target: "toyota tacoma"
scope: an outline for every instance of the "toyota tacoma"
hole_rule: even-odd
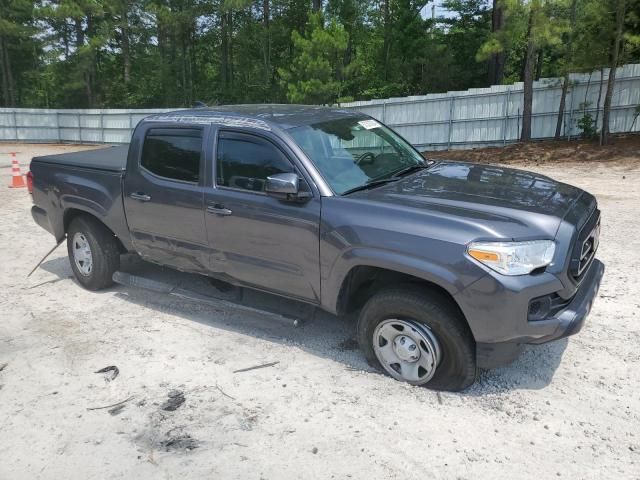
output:
[[[295,105],[248,105],[194,109],[153,115],[138,123],[129,146],[38,157],[31,161],[32,216],[61,243],[66,237],[71,267],[79,283],[92,291],[110,286],[122,253],[135,253],[145,260],[305,302],[337,315],[358,312],[357,339],[367,361],[398,380],[437,389],[460,390],[473,384],[479,368],[491,368],[514,360],[523,344],[541,344],[577,333],[585,321],[603,276],[604,265],[596,259],[601,217],[594,195],[535,173],[498,166],[427,160],[402,137],[375,119],[351,110]]]

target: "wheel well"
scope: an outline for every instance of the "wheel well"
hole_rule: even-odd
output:
[[[369,298],[381,290],[391,285],[416,285],[436,292],[446,301],[450,303],[459,311],[462,318],[468,323],[458,304],[449,292],[442,287],[432,282],[411,275],[382,268],[367,266],[357,266],[352,269],[344,280],[339,294],[337,310],[339,315],[351,313],[361,308]]]
[[[118,247],[120,253],[126,253],[127,251],[121,241],[109,227],[104,224],[99,218],[92,214],[82,210],[70,208],[64,212],[63,223],[65,235],[68,230],[70,223],[76,218],[82,216],[93,219],[95,221],[100,224],[112,234],[116,239]]]

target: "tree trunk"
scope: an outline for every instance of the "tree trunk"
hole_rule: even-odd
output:
[[[8,90],[8,86],[6,76],[6,70],[4,60],[4,37],[0,34],[0,74],[1,72],[0,81],[0,85],[2,88],[2,93],[0,99],[0,106],[8,106],[8,99],[9,95]]]
[[[85,72],[85,83],[88,108],[93,108],[95,102],[96,90],[95,92],[96,66],[96,51],[90,46],[88,65]],[[86,34],[89,38],[89,43],[94,34],[94,22],[91,15],[87,15],[87,27]]]
[[[159,71],[162,94],[162,100],[165,107],[169,106],[168,103],[168,80],[169,80],[167,64],[167,35],[162,17],[159,16],[157,26],[158,50],[159,51],[160,63]]]
[[[233,51],[233,12],[229,9],[228,16],[228,62],[229,60],[228,69],[228,83],[231,89],[233,86],[234,74]]]
[[[610,67],[603,108],[603,116],[600,140],[600,145],[607,145],[610,140],[610,110],[613,91],[615,84],[616,70],[617,70],[615,66],[617,62],[612,61],[611,63],[612,67]]]
[[[618,0],[616,11],[616,29],[614,41],[612,47],[611,61],[606,93],[605,95],[603,111],[603,123],[601,133],[601,144],[605,145],[609,143],[610,139],[610,110],[615,83],[616,73],[620,55],[620,51],[623,38],[624,28],[624,22],[626,10],[625,0]]]
[[[228,85],[228,79],[229,57],[228,51],[229,49],[228,45],[227,22],[227,17],[225,12],[222,12],[220,17],[221,23],[221,70],[220,70],[222,93],[226,96]]]
[[[87,108],[92,108],[93,104],[93,95],[92,82],[91,75],[89,71],[85,71],[83,76],[85,84],[85,91],[87,104]]]
[[[197,80],[198,74],[198,68],[197,57],[195,53],[195,48],[192,46],[196,44],[195,36],[196,37],[195,29],[195,25],[192,25],[191,30],[189,34],[189,78],[190,82],[189,87],[191,102],[192,103],[200,99],[195,97],[199,93],[196,89]]]
[[[566,70],[563,81],[563,85],[558,114],[555,135],[554,139],[558,139],[561,137],[561,133],[564,117],[566,102],[566,97],[568,90],[570,79],[570,73],[566,64],[565,67]],[[573,58],[573,36],[576,17],[577,5],[577,0],[571,0],[570,17],[571,29],[568,36],[567,55],[567,64]]]
[[[264,74],[265,96],[268,97],[271,85],[271,44],[270,21],[270,4],[269,0],[263,0],[263,18],[264,40],[263,48],[264,64],[265,69]]]
[[[584,98],[582,103],[583,109],[583,115],[584,117],[587,113],[587,107],[588,109],[587,101],[589,93],[592,78],[593,72],[590,72],[586,86]]]
[[[128,92],[128,87],[130,82],[131,72],[130,42],[129,33],[128,16],[129,2],[125,1],[123,4],[122,19],[122,45],[123,67],[123,77],[126,91]]]
[[[2,92],[5,105],[9,107],[16,106],[16,99],[11,61],[8,51],[6,39],[4,36],[0,36],[0,65],[2,68]]]
[[[77,18],[74,23],[76,36],[76,53],[84,44],[85,35],[84,30],[82,24],[82,18]]]
[[[322,0],[312,0],[312,10],[314,13],[320,11],[322,8]]]
[[[188,93],[187,62],[187,48],[184,36],[184,32],[181,36],[181,73],[182,95],[182,102],[183,106],[191,106],[189,97]]]
[[[566,102],[566,98],[568,90],[569,82],[570,82],[569,73],[567,72],[564,77],[560,102],[554,138],[557,140],[561,138]]]
[[[233,61],[232,48],[232,13],[230,10],[221,14],[222,40],[222,52],[221,67],[222,89],[226,98],[229,101],[232,87],[233,71],[232,65]]]
[[[383,59],[384,79],[386,80],[388,77],[388,67],[390,54],[391,34],[391,23],[390,6],[389,4],[391,0],[383,0],[382,8],[383,8],[384,33],[383,44]]]
[[[343,61],[343,68],[345,68],[351,63],[353,54],[353,36],[351,32],[348,32],[348,40],[347,47],[344,54]]]
[[[599,118],[600,110],[602,95],[602,91],[604,75],[604,68],[600,68],[600,75],[599,90],[596,108],[595,122],[594,123],[597,129],[597,127]]]
[[[490,85],[494,85],[501,84],[504,76],[505,55],[503,51],[492,54],[489,60],[489,76],[488,80]],[[492,19],[492,32],[494,33],[500,31],[504,26],[504,18],[502,6],[500,4],[502,0],[493,0]]]
[[[536,81],[540,80],[542,73],[543,64],[544,58],[544,50],[540,49],[538,52],[537,56],[537,60],[535,72],[535,81]]]
[[[62,30],[62,34],[64,49],[65,54],[64,55],[65,60],[69,58],[70,47],[69,30],[67,23],[65,22],[63,25]]]
[[[521,141],[526,142],[531,141],[532,106],[533,100],[533,88],[534,74],[536,55],[536,43],[534,37],[534,31],[535,17],[537,13],[538,4],[534,2],[531,6],[527,32],[527,50],[525,59],[524,78],[524,98],[522,124],[521,137]]]

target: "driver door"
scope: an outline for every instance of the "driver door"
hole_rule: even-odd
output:
[[[320,303],[319,243],[320,198],[316,191],[306,202],[284,200],[269,196],[264,191],[266,177],[278,173],[297,172],[302,180],[301,185],[308,185],[294,161],[292,153],[274,137],[247,131],[223,130],[218,133],[215,148],[215,185],[205,193],[206,226],[212,257],[212,269],[226,274],[243,284],[264,290],[283,294],[313,303]]]

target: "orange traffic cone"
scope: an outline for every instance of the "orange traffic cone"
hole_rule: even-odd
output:
[[[12,181],[8,188],[22,188],[26,187],[26,184],[24,178],[21,173],[19,164],[15,153],[11,153],[12,159]]]

